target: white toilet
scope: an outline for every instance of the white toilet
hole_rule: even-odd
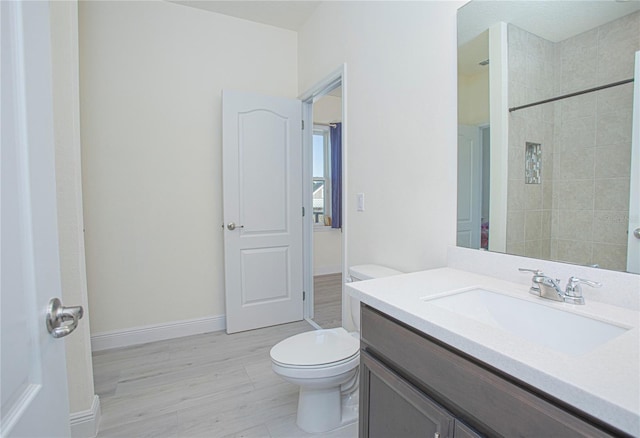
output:
[[[275,345],[270,352],[273,371],[287,381],[300,386],[297,416],[297,425],[306,432],[317,433],[329,431],[357,420],[358,412],[358,376],[359,354],[360,305],[358,299],[350,298],[352,320],[357,332],[349,333],[343,328],[314,330],[289,337]],[[401,274],[401,272],[378,265],[360,265],[350,268],[349,272],[352,282]]]

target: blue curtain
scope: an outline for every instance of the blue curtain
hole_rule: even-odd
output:
[[[341,123],[336,123],[334,127],[330,127],[331,157],[331,194],[332,228],[341,228],[342,208],[342,136]]]

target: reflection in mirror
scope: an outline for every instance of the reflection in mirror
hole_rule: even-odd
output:
[[[640,227],[640,165],[631,166],[632,159],[638,160],[639,140],[632,141],[634,125],[640,123],[640,114],[633,115],[634,92],[640,101],[640,86],[632,79],[638,75],[640,52],[640,2],[590,1],[480,1],[474,0],[458,10],[459,132],[458,157],[458,245],[551,260],[640,273],[640,240],[633,237],[633,230]]]

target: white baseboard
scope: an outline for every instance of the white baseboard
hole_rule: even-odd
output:
[[[85,411],[70,413],[70,420],[71,438],[92,438],[97,436],[101,413],[99,397],[95,395],[90,409]]]
[[[340,273],[342,272],[342,265],[338,264],[339,265],[330,265],[326,266],[314,267],[314,276],[320,275],[324,275]]]
[[[214,316],[166,323],[100,333],[91,336],[92,351],[98,351],[129,346],[199,334],[214,332],[226,329],[226,320],[225,315]]]

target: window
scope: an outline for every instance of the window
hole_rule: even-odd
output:
[[[314,126],[313,137],[313,216],[314,226],[331,226],[331,198],[330,160],[330,139],[328,127],[320,126]]]

